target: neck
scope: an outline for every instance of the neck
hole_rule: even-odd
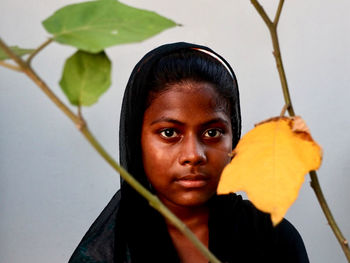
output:
[[[173,213],[193,231],[199,226],[206,225],[208,224],[209,211],[208,207],[204,206],[199,207],[179,208],[173,209],[175,208],[169,208]],[[175,228],[170,222],[167,222],[168,228],[172,230],[176,229]]]
[[[208,226],[209,210],[207,206],[203,206],[199,207],[195,207],[176,209],[171,209],[173,213],[178,216],[197,237],[206,247],[208,247],[209,241],[209,231]],[[167,222],[167,227],[175,248],[177,250],[181,263],[190,263],[195,262],[200,263],[204,263],[209,262],[196,247],[176,228],[169,222]]]

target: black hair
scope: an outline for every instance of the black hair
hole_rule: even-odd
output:
[[[188,82],[207,82],[212,84],[219,97],[218,105],[222,106],[224,110],[229,116],[233,116],[237,107],[233,107],[232,103],[237,103],[233,90],[237,89],[232,73],[225,67],[223,63],[211,55],[197,49],[181,49],[160,58],[157,62],[153,64],[146,81],[145,87],[148,91],[145,107],[146,108],[150,105],[155,97],[168,89],[171,85]],[[231,118],[232,133],[237,132],[236,122],[236,118]]]

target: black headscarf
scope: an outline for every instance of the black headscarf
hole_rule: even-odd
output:
[[[232,91],[231,105],[233,113],[231,117],[232,130],[235,131],[233,135],[233,146],[235,146],[240,138],[241,126],[241,122],[239,96],[237,83],[235,75],[230,65],[223,58],[208,47],[182,42],[163,45],[151,51],[144,56],[135,67],[130,76],[124,95],[121,113],[119,136],[120,164],[139,180],[145,180],[137,176],[143,174],[143,168],[141,160],[141,143],[140,138],[143,115],[143,111],[149,90],[146,89],[146,82],[154,64],[158,62],[160,58],[183,49],[201,49],[209,52],[220,58],[230,72],[232,79],[234,89]]]
[[[169,254],[174,262],[178,262],[177,255],[173,247],[164,245],[171,242],[164,220],[154,209],[127,184],[121,179],[121,189],[115,195],[88,231],[70,259],[69,263],[86,262],[96,263],[109,262],[169,262]],[[183,49],[201,49],[209,52],[220,59],[227,69],[232,77],[233,85],[231,103],[231,120],[233,133],[233,147],[237,144],[240,137],[241,126],[239,96],[236,78],[231,66],[219,55],[207,47],[188,43],[180,42],[160,46],[146,54],[133,69],[124,94],[121,113],[119,136],[120,164],[148,189],[150,189],[147,179],[144,174],[141,153],[141,130],[144,110],[148,92],[146,82],[153,66],[160,58]]]

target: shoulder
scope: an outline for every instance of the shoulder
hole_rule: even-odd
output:
[[[284,255],[288,255],[288,259],[284,262],[300,262],[304,263],[309,262],[306,250],[302,238],[297,230],[287,219],[283,219],[282,222],[277,225],[274,229],[274,237],[276,249],[279,253],[279,258],[284,258]]]
[[[270,217],[269,215],[260,211],[249,201],[243,199],[240,195],[232,194],[227,195],[223,195],[215,196],[211,202],[211,213],[216,214],[212,216],[214,216],[228,219],[236,224],[240,224],[242,227],[257,228],[261,231],[263,226],[270,228],[272,227]]]
[[[298,262],[300,263],[309,262],[302,238],[294,226],[288,220],[283,219],[281,223],[275,227],[272,225],[269,214],[259,211],[249,200],[243,200],[241,196],[234,194],[228,194],[230,195],[216,196],[213,202],[215,208],[210,211],[217,214],[213,216],[219,224],[225,225],[226,230],[236,237],[234,241],[239,246],[249,245],[249,250],[256,250],[256,254],[260,254],[270,262]]]
[[[119,190],[113,197],[108,204],[94,222],[89,229],[70,258],[69,263],[90,262],[113,262],[114,258],[115,242],[115,227],[117,215],[118,210],[119,210],[121,194]]]

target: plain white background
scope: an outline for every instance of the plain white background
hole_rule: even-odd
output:
[[[43,262],[66,262],[87,229],[119,187],[119,177],[91,148],[65,115],[55,108],[36,86],[22,74],[0,67],[0,259],[0,263]],[[237,74],[241,95],[243,134],[252,128],[254,123],[279,114],[283,104],[283,98],[272,52],[272,47],[266,26],[248,0],[179,0],[175,1],[159,0],[129,0],[124,3],[155,11],[172,19],[184,26],[171,29],[141,43],[113,47],[106,50],[113,63],[113,83],[110,89],[99,101],[97,105],[84,109],[83,113],[92,131],[110,153],[118,159],[118,128],[121,98],[128,78],[134,65],[147,51],[163,43],[182,41],[193,42],[209,46],[224,56],[230,63]],[[329,204],[345,236],[350,237],[350,214],[349,210],[350,188],[350,126],[348,105],[350,97],[349,20],[350,2],[345,0],[326,1],[322,0],[286,0],[279,25],[281,48],[288,80],[296,113],[302,115],[307,122],[314,137],[324,148],[324,160],[319,173],[319,179]],[[286,216],[296,227],[303,237],[311,262],[347,262],[322,213],[306,175],[299,197]],[[2,0],[0,12],[0,37],[9,44],[32,48],[36,47],[47,39],[48,35],[40,24],[59,7],[76,2],[71,0],[39,1]],[[58,85],[64,61],[69,56],[75,52],[74,48],[53,43],[42,52],[33,62],[34,68],[63,101],[67,102]],[[261,1],[270,14],[274,13],[278,1]]]

